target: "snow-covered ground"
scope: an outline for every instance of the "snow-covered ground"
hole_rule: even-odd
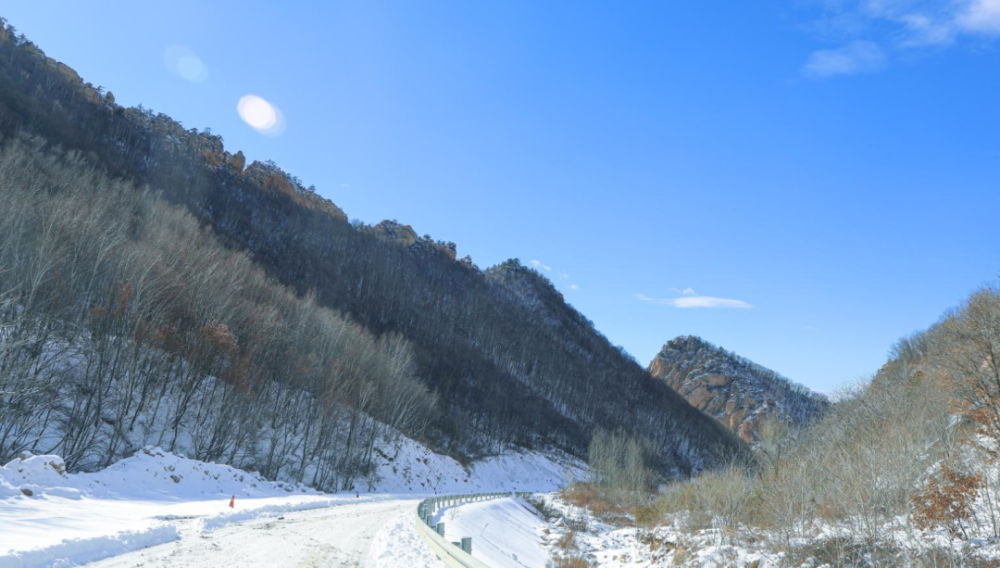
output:
[[[439,493],[515,490],[552,491],[580,474],[579,464],[565,460],[557,461],[539,454],[514,454],[484,460],[467,469],[451,458],[434,454],[409,440],[380,467],[380,484],[373,493],[324,494],[299,485],[268,481],[257,475],[226,466],[188,459],[151,447],[96,473],[67,473],[59,456],[23,456],[0,468],[0,568],[25,568],[37,566],[71,566],[163,543],[180,542],[122,556],[139,558],[137,566],[195,565],[174,560],[191,557],[209,540],[220,548],[248,549],[239,539],[271,534],[270,545],[279,548],[289,535],[277,526],[309,526],[308,535],[321,532],[332,536],[310,537],[355,559],[367,557],[368,551],[345,545],[337,534],[364,534],[366,538],[352,537],[349,542],[375,542],[377,535],[405,538],[411,535],[403,529],[384,534],[383,525],[411,520],[417,497]],[[262,539],[253,541],[263,559],[268,548]],[[350,520],[368,518],[368,525]],[[243,531],[242,526],[267,529]],[[390,567],[393,555],[383,556]],[[284,522],[295,518],[304,519],[299,523]]]
[[[782,536],[758,530],[752,531],[745,527],[738,533],[713,528],[694,530],[688,528],[683,515],[671,517],[664,523],[651,529],[638,531],[633,526],[609,525],[582,508],[570,505],[554,493],[539,496],[544,502],[544,508],[552,516],[541,531],[544,550],[552,558],[581,558],[594,568],[653,568],[671,566],[694,568],[827,568],[831,566],[850,565],[851,556],[863,542],[858,529],[817,519],[800,528],[790,542],[796,549],[795,555],[788,555],[773,545]],[[1000,562],[1000,541],[988,538],[964,538],[959,535],[949,535],[946,529],[920,529],[902,516],[886,522],[879,528],[882,539],[877,546],[892,560],[859,560],[853,565],[906,566],[993,566]]]
[[[378,568],[443,568],[444,564],[439,559],[418,533],[415,527],[414,512],[411,508],[406,510],[387,521],[374,537],[369,548],[368,566]]]
[[[724,539],[718,531],[686,531],[676,524],[660,526],[648,531],[637,531],[635,527],[614,526],[601,521],[584,509],[570,505],[554,494],[541,496],[547,510],[556,514],[542,530],[544,549],[549,556],[582,558],[596,568],[651,568],[663,566],[682,566],[694,568],[773,568],[786,565],[780,555],[764,553],[755,547],[734,545]]]
[[[288,511],[332,506],[355,501],[355,495],[326,495],[301,486],[270,482],[258,476],[226,466],[185,459],[154,448],[148,448],[97,473],[66,474],[59,456],[22,456],[0,469],[0,568],[50,565],[62,559],[79,563],[179,538],[177,520],[194,520],[199,532],[264,515],[274,516]],[[369,500],[386,498],[380,496],[365,496]]]
[[[440,509],[435,516],[435,522],[445,522],[445,539],[450,542],[459,542],[464,537],[472,537],[473,556],[494,568],[545,568],[549,556],[541,541],[541,535],[546,523],[528,503],[519,498],[502,498]]]

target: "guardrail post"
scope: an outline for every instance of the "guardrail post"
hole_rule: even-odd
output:
[[[445,525],[442,521],[442,523],[438,523],[435,528],[436,531],[439,535],[444,536],[445,532]]]
[[[463,537],[461,540],[461,549],[468,554],[472,554],[472,537]]]

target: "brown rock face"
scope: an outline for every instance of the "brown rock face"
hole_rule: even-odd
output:
[[[385,220],[372,228],[378,236],[386,240],[394,241],[406,247],[412,246],[418,242],[419,238],[413,228],[409,225],[404,225],[394,221]]]
[[[457,251],[453,249],[446,247],[438,247],[439,252],[440,252],[446,256],[451,260],[456,260],[457,256]]]
[[[240,149],[235,155],[231,155],[229,162],[231,169],[238,173],[242,172],[246,164],[246,160],[244,155]]]
[[[311,209],[317,210],[342,221],[347,221],[347,216],[342,210],[330,201],[308,191],[286,173],[271,162],[265,164],[255,160],[244,170],[243,174],[266,191],[285,194],[297,203]],[[220,144],[218,151],[222,151]]]
[[[796,423],[812,420],[824,411],[829,403],[825,398],[791,382],[772,371],[697,338],[684,336],[669,341],[647,368],[651,375],[662,380],[688,400],[692,405],[720,421],[749,443],[756,441],[759,430],[765,420],[772,417]]]
[[[83,83],[82,79],[78,73],[73,69],[67,65],[63,63],[59,62],[55,62],[55,68],[64,76],[71,82],[76,83]]]
[[[717,374],[708,375],[705,379],[709,386],[715,387],[719,387],[728,385],[732,381],[732,377]]]
[[[30,56],[35,57],[43,61],[45,65],[54,70],[68,83],[77,88],[80,94],[88,101],[94,104],[102,104],[104,100],[99,92],[89,83],[85,83],[81,77],[74,69],[63,63],[46,56],[44,52],[33,44],[28,43],[21,46],[21,49]],[[6,42],[9,38],[9,33],[4,30],[4,36],[0,37],[0,41]]]
[[[366,229],[379,238],[387,241],[394,242],[404,247],[416,249],[444,256],[453,261],[457,261],[457,249],[455,244],[450,242],[435,241],[429,236],[420,237],[410,225],[405,225],[393,220],[386,220]],[[466,264],[472,265],[470,258]]]

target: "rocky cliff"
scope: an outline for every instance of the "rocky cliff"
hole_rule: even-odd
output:
[[[726,425],[746,442],[756,441],[759,428],[765,419],[772,417],[795,424],[811,421],[824,412],[829,403],[826,397],[793,383],[775,372],[696,337],[682,336],[667,342],[647,368],[654,377],[664,380],[669,386],[682,395],[693,405]]]
[[[454,242],[435,241],[428,235],[420,237],[410,225],[402,224],[395,220],[385,220],[373,226],[361,226],[362,230],[366,231],[382,240],[395,243],[401,246],[413,249],[419,249],[424,251],[443,255],[451,260],[456,260],[457,248]]]

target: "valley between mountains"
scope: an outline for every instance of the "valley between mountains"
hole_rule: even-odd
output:
[[[1000,285],[985,282],[921,331],[901,330],[883,365],[834,393],[818,393],[756,362],[693,334],[669,338],[651,362],[641,362],[610,340],[559,291],[552,267],[513,258],[482,268],[455,243],[422,235],[404,221],[360,222],[272,161],[250,160],[209,129],[189,128],[162,112],[126,106],[3,21],[0,27],[0,568],[70,567],[349,566],[394,568],[445,567],[416,516],[418,502],[438,496],[495,493],[494,499],[447,505],[429,522],[448,543],[472,537],[471,558],[494,568],[649,568],[669,566],[763,568],[1000,566]],[[743,301],[699,296],[699,301],[749,308]]]

